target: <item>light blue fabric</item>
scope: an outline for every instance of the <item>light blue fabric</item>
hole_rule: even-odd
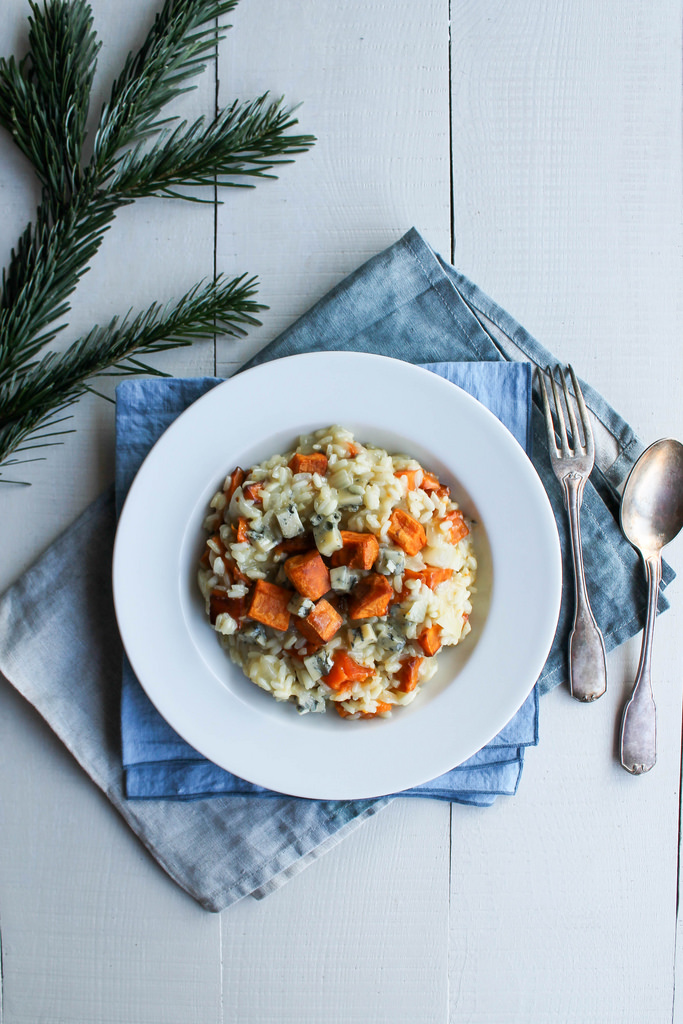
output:
[[[121,708],[121,733],[127,797],[191,799],[226,793],[274,796],[278,794],[240,779],[203,758],[174,731],[151,704],[124,657]],[[116,489],[119,508],[148,450],[178,414],[219,382],[216,378],[182,380],[170,379],[123,382],[117,390],[116,435]],[[467,762],[439,778],[402,794],[488,805],[496,795],[515,794],[521,775],[524,747],[538,742],[538,697],[535,689],[500,736]],[[495,413],[528,452],[531,444],[531,373],[528,365],[504,363],[426,363],[427,368],[465,389]]]

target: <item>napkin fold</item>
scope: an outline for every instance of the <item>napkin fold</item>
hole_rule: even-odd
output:
[[[217,912],[249,893],[259,899],[276,889],[387,804],[387,800],[327,802],[233,794],[186,800],[134,800],[124,796],[119,723],[122,654],[112,609],[110,567],[116,514],[113,491],[99,498],[0,599],[0,672],[34,705],[169,875],[206,908]],[[543,366],[559,361],[475,285],[435,254],[414,228],[396,243],[360,267],[248,364],[299,352],[345,348],[393,356],[413,362],[486,362],[521,361]],[[585,492],[582,521],[588,590],[608,651],[640,630],[644,624],[647,594],[637,555],[621,535],[616,517],[617,493],[643,446],[631,428],[593,389],[581,382],[596,432],[596,467]],[[560,489],[550,469],[543,425],[535,403],[533,414],[533,461],[545,485],[556,516],[563,551],[565,587],[556,637],[537,689],[543,693],[567,678],[566,643],[573,613],[569,543]],[[665,565],[663,587],[674,577]]]
[[[172,729],[148,699],[125,657],[122,681],[121,718],[122,753],[125,776],[125,792],[128,798],[163,798],[188,799],[220,793],[274,796],[273,791],[245,781],[206,760]],[[161,379],[124,381],[117,389],[116,434],[116,496],[119,509],[146,453],[176,416],[219,382],[216,378],[197,378],[188,380]],[[438,798],[484,806],[492,803],[497,795],[514,795],[522,772],[524,748],[538,741],[538,695],[534,691],[506,728],[504,737],[497,737],[472,759],[436,779],[404,792],[400,795]],[[465,389],[493,411],[529,454],[531,445],[531,372],[528,364],[494,363],[432,363],[425,367]]]

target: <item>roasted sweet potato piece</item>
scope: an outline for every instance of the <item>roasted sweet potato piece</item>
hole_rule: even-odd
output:
[[[297,619],[296,624],[297,628],[306,639],[314,643],[326,643],[335,635],[343,623],[342,617],[327,599],[321,598],[306,618],[302,619]]]
[[[246,616],[247,603],[247,597],[235,598],[228,597],[227,592],[216,589],[211,589],[209,598],[210,606],[210,623],[215,626],[216,619],[219,614],[226,613],[228,614],[239,623]]]
[[[426,656],[430,657],[435,655],[440,649],[442,645],[440,639],[442,628],[438,623],[434,623],[432,626],[424,628],[417,637],[417,642],[424,652]]]
[[[394,594],[393,586],[385,576],[375,573],[371,573],[357,583],[350,593],[348,600],[348,612],[351,619],[369,618],[375,616],[381,617],[387,614],[390,602]]]
[[[379,543],[377,537],[371,533],[359,532],[340,530],[343,547],[332,554],[330,561],[331,567],[338,567],[342,565],[346,565],[353,569],[369,570],[379,555]]]
[[[237,543],[243,543],[248,541],[248,528],[249,524],[247,518],[239,516],[236,529],[236,539]]]
[[[406,468],[397,470],[394,475],[398,478],[405,478],[407,482],[407,490],[411,491],[416,489],[416,477],[419,470]]]
[[[287,606],[292,594],[290,590],[275,584],[259,579],[255,583],[248,609],[248,617],[280,631],[286,631],[289,625],[290,613]]]
[[[419,669],[423,659],[419,657],[412,657],[405,660],[401,663],[402,666],[396,677],[400,684],[395,688],[402,692],[410,692],[415,689],[418,684]]]
[[[444,521],[448,521],[450,529],[450,540],[454,545],[468,535],[469,529],[464,520],[462,512],[458,509],[447,513],[444,517]]]
[[[284,571],[287,576],[299,594],[312,600],[316,601],[329,591],[331,586],[329,571],[317,550],[312,550],[306,553],[293,555],[284,562]]]
[[[427,566],[422,570],[405,570],[404,577],[405,580],[415,579],[419,580],[432,590],[435,590],[437,586],[449,579],[453,574],[453,570],[449,568]]]
[[[237,466],[226,482],[226,486],[224,488],[224,492],[227,502],[229,503],[237,487],[241,485],[245,478],[245,474],[244,470]]]
[[[329,673],[321,680],[333,690],[341,691],[347,688],[348,683],[359,681],[364,681],[373,675],[373,669],[367,666],[362,666],[352,658],[342,649],[338,649],[333,656],[333,666]]]
[[[327,457],[323,452],[314,452],[309,454],[295,453],[288,464],[294,474],[301,473],[319,473],[321,476],[326,474],[328,462]]]
[[[248,500],[253,500],[255,504],[262,504],[261,494],[264,486],[262,482],[254,482],[246,485],[243,489],[244,497]]]
[[[438,490],[441,486],[440,482],[436,476],[432,472],[425,471],[423,474],[423,479],[421,485],[421,489],[427,492]]]
[[[286,539],[279,543],[275,549],[276,553],[284,553],[289,554],[302,553],[314,549],[315,545],[313,538],[311,534],[303,534],[295,537]]]
[[[371,718],[392,710],[393,705],[387,702],[377,701],[376,704],[376,708],[374,712],[365,712],[361,715],[364,719]]]
[[[416,555],[426,544],[426,533],[421,523],[403,509],[397,508],[392,511],[387,532],[389,537],[410,556]]]

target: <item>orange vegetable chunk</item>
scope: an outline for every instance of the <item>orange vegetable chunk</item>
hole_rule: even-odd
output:
[[[462,512],[458,509],[447,513],[443,519],[449,522],[450,530],[450,540],[454,545],[468,535],[469,530],[464,520]]]
[[[421,489],[427,492],[437,490],[441,487],[440,482],[434,474],[430,472],[424,472],[423,476],[423,480],[421,485]]]
[[[387,702],[377,701],[376,708],[375,712],[364,712],[362,716],[364,718],[371,718],[377,715],[379,715],[392,710],[393,705]]]
[[[312,600],[316,601],[331,589],[329,570],[317,550],[312,550],[306,553],[293,555],[284,562],[284,569],[285,573],[299,594]]]
[[[287,606],[292,594],[290,590],[272,583],[259,579],[255,583],[248,609],[248,617],[280,631],[285,631],[289,628],[290,614]]]
[[[435,590],[437,586],[449,579],[453,574],[453,570],[449,568],[436,567],[427,565],[423,570],[405,570],[404,579],[415,579],[419,580],[432,590]]]
[[[343,544],[342,548],[333,553],[330,560],[332,567],[346,565],[352,568],[366,570],[370,569],[379,555],[379,543],[375,534],[341,530],[340,532]]]
[[[219,614],[226,613],[228,614],[239,623],[246,614],[247,601],[246,597],[236,598],[231,598],[227,596],[227,592],[216,589],[211,589],[209,598],[210,604],[210,623],[215,626],[216,619]]]
[[[375,573],[371,573],[356,584],[348,597],[348,610],[350,619],[358,619],[376,616],[381,617],[386,615],[394,592],[392,585],[385,576]]]
[[[288,464],[294,474],[301,473],[319,473],[321,476],[326,474],[328,462],[327,457],[324,453],[318,452],[307,454],[295,453]]]
[[[389,537],[410,556],[416,555],[426,544],[426,534],[422,525],[412,515],[397,507],[392,512],[387,532]]]
[[[261,493],[263,490],[263,483],[259,482],[255,482],[244,486],[243,491],[244,497],[248,500],[253,500],[257,505],[262,503]]]
[[[248,541],[248,520],[244,517],[239,516],[236,531],[236,541],[239,543],[243,543]]]
[[[245,478],[245,474],[244,470],[237,466],[230,476],[228,485],[224,490],[227,502],[229,503],[237,487],[241,485]]]
[[[343,650],[336,650],[333,656],[333,666],[329,673],[322,678],[323,682],[332,689],[339,691],[344,690],[349,682],[364,681],[373,675],[373,669],[359,664]]]
[[[406,469],[397,470],[394,475],[398,478],[405,478],[407,481],[407,490],[411,491],[416,489],[416,476],[418,471],[415,469]]]
[[[435,655],[440,649],[442,645],[440,639],[442,628],[439,624],[435,623],[430,627],[425,627],[420,633],[417,638],[417,642],[424,652],[426,656],[430,657]]]
[[[277,545],[275,551],[278,553],[286,553],[290,554],[306,552],[314,548],[314,542],[310,534],[304,534],[293,538],[289,538],[284,540]]]
[[[332,605],[326,599],[321,598],[306,618],[298,619],[296,623],[299,632],[308,640],[314,643],[326,643],[335,635],[343,623],[343,619]]]
[[[423,659],[419,657],[411,657],[402,662],[402,666],[397,675],[400,684],[395,688],[402,692],[410,692],[418,686],[419,669]]]

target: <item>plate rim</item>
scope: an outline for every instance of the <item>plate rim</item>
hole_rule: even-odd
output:
[[[531,492],[535,491],[536,511],[544,522],[547,563],[547,598],[551,613],[546,617],[542,658],[538,647],[526,690],[516,689],[515,706],[502,720],[498,717],[486,742],[496,735],[529,695],[542,668],[553,640],[560,608],[561,588],[561,556],[556,522],[547,494],[533,465],[523,449],[493,413],[462,388],[421,365],[373,353],[340,351],[296,353],[252,366],[219,383],[196,400],[173,421],[151,448],[142,463],[125,498],[117,526],[112,563],[112,577],[116,618],[124,648],[139,682],[154,706],[179,735],[210,760],[241,778],[280,793],[316,799],[372,799],[396,792],[398,788],[387,783],[370,785],[366,788],[357,784],[298,784],[289,778],[285,786],[273,785],[271,774],[248,771],[230,755],[219,757],[211,742],[202,743],[193,724],[177,720],[177,701],[159,700],[159,687],[140,668],[139,649],[131,636],[122,602],[125,598],[125,586],[121,576],[122,559],[126,556],[125,544],[131,516],[136,514],[136,505],[149,485],[150,468],[170,450],[195,421],[200,422],[204,413],[220,400],[221,393],[228,394],[259,377],[267,379],[291,368],[315,367],[318,374],[331,363],[372,366],[429,383],[428,387],[452,398],[455,392],[463,408],[477,409],[474,418],[481,417],[500,438],[506,437],[509,451],[518,450],[517,460]],[[467,760],[459,756],[446,767],[442,766],[450,759],[440,759],[441,770],[426,769],[407,785],[401,784],[400,791],[422,784]],[[218,456],[213,479],[219,479],[231,462],[230,448]],[[389,723],[396,736],[412,731],[397,717]],[[293,441],[302,431],[295,425],[284,428]],[[343,421],[333,415],[324,425]],[[363,723],[364,730],[377,723]],[[415,447],[425,447],[422,439]],[[485,744],[478,743],[473,753]]]

